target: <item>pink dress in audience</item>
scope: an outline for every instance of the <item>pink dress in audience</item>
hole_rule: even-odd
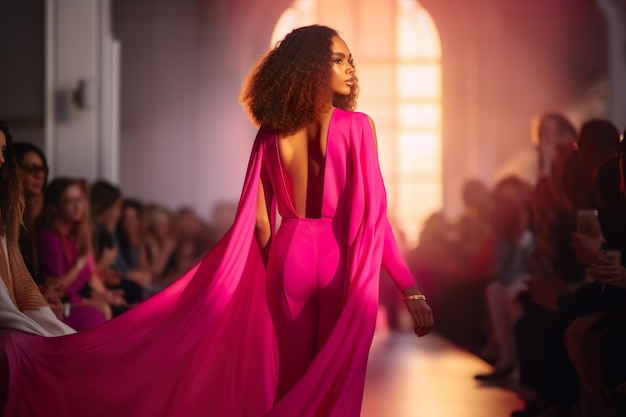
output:
[[[386,215],[386,197],[378,162],[375,141],[367,116],[336,109],[330,123],[324,172],[322,219],[299,219],[295,213],[277,156],[276,135],[272,130],[261,129],[255,141],[235,222],[223,238],[203,260],[173,284],[135,308],[95,328],[73,335],[51,338],[36,336],[13,330],[0,330],[0,411],[5,416],[30,416],[203,417],[357,417],[360,413],[367,359],[375,327],[381,263],[401,287],[406,289],[414,283],[395,243]],[[273,204],[287,220],[273,237],[293,250],[299,247],[301,256],[316,261],[319,268],[324,268],[324,262],[302,246],[306,233],[295,232],[294,226],[306,228],[320,222],[338,228],[344,239],[331,241],[344,254],[341,292],[342,300],[337,317],[323,324],[329,333],[304,374],[274,404],[279,368],[275,329],[270,317],[266,295],[266,272],[254,234],[257,209],[257,189],[262,175],[270,179],[275,190]],[[298,285],[298,276],[285,277]],[[324,241],[318,247],[328,250]],[[293,262],[282,273],[294,267]]]
[[[40,276],[44,280],[62,276],[74,266],[80,255],[76,244],[69,235],[61,236],[53,228],[44,228],[38,234],[38,238]],[[65,293],[71,304],[69,314],[63,320],[66,324],[78,331],[88,329],[104,322],[105,318],[99,310],[92,306],[83,304],[82,298],[79,294],[87,284],[94,272],[94,265],[91,257],[73,282],[66,287]]]

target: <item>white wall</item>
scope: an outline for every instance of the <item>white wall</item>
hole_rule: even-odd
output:
[[[604,14],[607,24],[607,29],[609,56],[609,82],[611,87],[610,94],[610,118],[622,132],[626,125],[626,12],[626,3],[622,0],[597,0],[598,7]]]
[[[282,8],[278,5],[274,16],[266,23],[259,17],[269,8],[256,5],[249,6],[260,10],[247,21],[243,18],[249,15],[227,2],[200,2],[193,0],[163,1],[141,0],[121,0],[114,2],[115,36],[122,41],[122,66],[121,183],[124,193],[150,203],[156,202],[173,209],[191,205],[203,218],[212,219],[214,209],[222,203],[234,205],[238,202],[250,151],[256,132],[238,102],[239,90],[244,77],[254,60],[268,46],[272,27]],[[266,26],[260,31],[256,25]]]
[[[47,0],[46,5],[47,42],[46,61],[46,120],[47,130],[45,145],[52,176],[71,176],[84,178],[90,181],[101,178],[116,182],[118,176],[115,170],[117,155],[114,142],[118,128],[115,124],[116,102],[117,93],[111,89],[115,86],[115,68],[111,67],[111,58],[116,52],[115,44],[110,36],[110,4],[108,0]],[[86,86],[86,107],[81,107],[72,97],[82,80]]]

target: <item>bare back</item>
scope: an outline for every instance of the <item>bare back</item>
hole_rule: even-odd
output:
[[[328,130],[332,114],[332,110],[321,116],[319,120],[313,122],[293,135],[278,137],[277,144],[279,157],[284,175],[289,177],[288,184],[292,184],[292,189],[287,191],[294,209],[299,217],[316,218],[321,217],[324,183],[325,166],[328,136]]]

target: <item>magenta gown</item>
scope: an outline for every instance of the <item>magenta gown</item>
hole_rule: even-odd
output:
[[[274,131],[260,128],[254,144],[234,225],[204,259],[172,285],[135,308],[99,326],[74,335],[51,338],[32,335],[13,330],[0,330],[0,410],[3,416],[29,416],[232,417],[355,417],[360,414],[367,359],[376,321],[380,268],[384,266],[402,290],[414,284],[394,239],[386,214],[386,197],[371,126],[366,115],[336,109],[330,121],[324,172],[322,219],[298,219],[289,197],[289,180],[281,168]],[[320,323],[321,332],[305,369],[295,371],[297,379],[285,382],[284,355],[280,348],[282,333],[290,323],[281,323],[279,317],[307,310],[300,297],[299,277],[285,275],[299,268],[291,255],[306,254],[302,261],[317,263],[310,266],[312,280],[328,278],[331,298],[338,298],[339,308],[331,307]],[[257,191],[261,175],[269,179],[274,189],[273,204],[284,219],[274,238],[266,272],[254,237]],[[279,379],[284,380],[279,399],[275,401]],[[326,264],[336,271],[325,271]]]

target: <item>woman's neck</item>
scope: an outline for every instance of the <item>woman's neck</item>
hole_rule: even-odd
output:
[[[74,222],[62,220],[63,219],[56,219],[54,223],[54,227],[57,231],[57,232],[63,236],[69,235],[71,231],[73,226],[74,226]]]

